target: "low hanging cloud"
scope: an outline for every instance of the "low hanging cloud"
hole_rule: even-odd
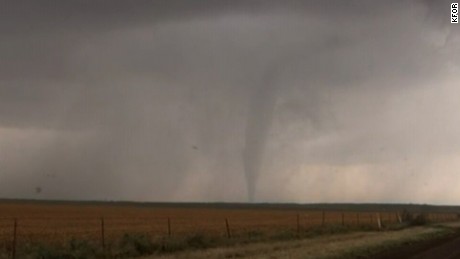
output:
[[[401,202],[456,203],[458,195],[455,173],[460,167],[460,144],[456,133],[460,131],[459,105],[457,101],[460,47],[459,27],[449,23],[450,2],[390,1],[379,3],[324,1],[320,2],[298,1],[139,1],[134,4],[123,1],[67,2],[44,1],[31,3],[7,3],[0,13],[0,190],[0,197],[15,198],[130,200],[151,201],[237,201],[300,202]]]

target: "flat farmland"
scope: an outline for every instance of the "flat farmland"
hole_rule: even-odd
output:
[[[17,247],[32,243],[43,243],[52,244],[67,243],[70,239],[87,240],[102,246],[109,245],[117,241],[126,233],[143,233],[156,238],[189,236],[198,234],[208,236],[228,238],[248,238],[252,236],[262,236],[276,235],[280,233],[297,233],[327,225],[364,226],[377,229],[379,220],[382,225],[398,222],[401,215],[399,210],[387,211],[372,210],[368,211],[354,210],[333,210],[333,208],[313,208],[298,206],[289,206],[205,204],[151,204],[107,203],[47,202],[5,201],[0,203],[0,237],[1,247],[5,250],[11,250],[16,231],[16,243]],[[456,213],[429,213],[429,218],[434,221],[444,221],[456,219]]]

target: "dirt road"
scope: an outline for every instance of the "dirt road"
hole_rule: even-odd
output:
[[[446,236],[439,238],[431,240],[427,240],[418,243],[406,245],[398,249],[390,250],[386,251],[379,255],[374,258],[379,259],[450,259],[460,259],[460,223],[457,222],[448,223],[443,225],[456,231]]]
[[[442,232],[440,228],[422,227],[417,227],[399,231],[377,232],[360,232],[344,234],[328,235],[307,239],[248,244],[229,247],[225,247],[196,251],[189,251],[169,255],[145,257],[148,258],[181,259],[204,258],[214,259],[233,258],[249,258],[253,259],[272,258],[300,258],[304,259],[309,258],[315,259],[322,258],[364,258],[375,249],[385,244],[388,246],[388,250],[392,250],[392,244],[398,244],[402,242],[413,243],[417,242],[421,237],[435,235]],[[392,256],[387,258],[395,259]],[[407,256],[402,258],[408,258]]]
[[[412,259],[460,259],[460,237],[458,237],[438,246],[432,248],[428,250],[415,255],[409,258]]]
[[[220,247],[202,250],[187,251],[166,255],[153,255],[144,258],[182,259],[203,258],[215,259],[234,258],[248,258],[255,259],[270,258],[274,259],[279,258],[303,259],[310,258],[358,258],[381,259],[405,259],[409,258],[418,259],[451,259],[460,258],[460,221],[434,226],[430,225],[422,227],[416,227],[395,231],[371,232],[356,232],[344,234],[325,235],[311,238],[292,240],[244,244],[227,247]]]

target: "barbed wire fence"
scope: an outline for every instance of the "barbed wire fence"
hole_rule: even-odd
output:
[[[380,230],[389,224],[403,223],[403,212],[362,212],[340,211],[301,211],[296,213],[291,212],[262,219],[255,217],[228,216],[224,218],[220,217],[204,217],[200,218],[178,217],[121,217],[57,217],[53,218],[45,217],[0,218],[0,258],[11,258],[16,259],[18,250],[22,247],[33,244],[62,245],[72,240],[84,240],[100,247],[104,253],[126,234],[135,233],[143,233],[155,238],[164,238],[181,237],[199,234],[212,237],[235,238],[248,238],[252,236],[274,234],[281,232],[287,232],[298,235],[315,228],[322,228],[333,225],[352,227],[365,227],[369,229]],[[426,215],[428,222],[441,222],[458,220],[458,214],[452,213],[430,213]]]

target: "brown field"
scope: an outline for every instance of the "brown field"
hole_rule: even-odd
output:
[[[157,237],[174,236],[184,236],[198,233],[211,236],[227,236],[226,220],[227,219],[231,237],[247,236],[251,234],[268,234],[283,231],[295,232],[317,226],[334,224],[355,225],[368,225],[377,229],[377,219],[379,214],[383,224],[398,222],[397,212],[369,212],[302,210],[296,209],[258,208],[254,209],[242,208],[212,208],[212,206],[191,208],[167,206],[138,206],[130,205],[62,203],[58,204],[27,202],[0,202],[0,246],[6,249],[10,249],[13,238],[15,219],[17,223],[17,233],[16,237],[18,246],[22,244],[37,242],[44,243],[53,243],[68,242],[71,238],[84,239],[102,243],[102,217],[104,224],[104,242],[109,243],[119,238],[126,233],[147,233],[152,236]],[[452,214],[430,214],[431,219],[441,221],[455,219],[456,215]]]

